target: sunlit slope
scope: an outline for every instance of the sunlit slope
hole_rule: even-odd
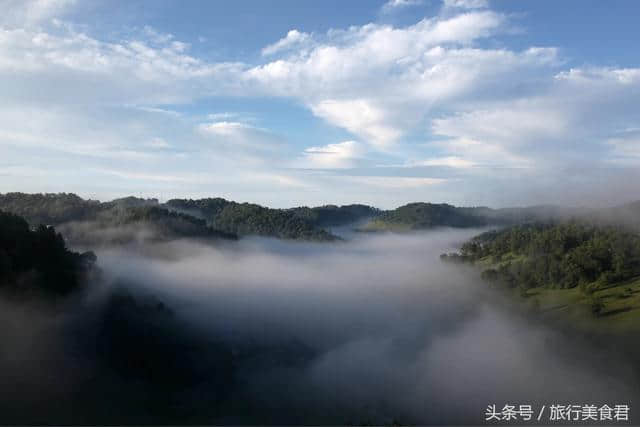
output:
[[[634,229],[624,226],[609,226],[591,222],[574,220],[555,223],[540,223],[516,226],[481,234],[463,245],[459,254],[442,254],[443,261],[470,263],[482,271],[481,277],[493,288],[508,292],[522,305],[546,318],[570,320],[573,325],[591,330],[595,329],[624,332],[640,330],[640,237]]]

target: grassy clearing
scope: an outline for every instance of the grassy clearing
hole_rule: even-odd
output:
[[[569,289],[558,289],[539,287],[529,289],[523,294],[517,290],[512,291],[514,298],[518,298],[525,304],[539,311],[544,317],[568,321],[580,329],[616,333],[640,332],[640,277],[631,280],[617,283],[606,288],[597,290],[591,295],[587,295],[577,287]],[[592,312],[593,298],[599,299],[604,305],[600,313],[596,315]]]
[[[498,259],[494,256],[490,255],[479,259],[480,260],[475,261],[475,265],[484,269],[489,268],[493,268],[497,269],[509,263],[514,263],[521,262],[527,258],[523,255],[517,255],[512,252],[509,252]]]

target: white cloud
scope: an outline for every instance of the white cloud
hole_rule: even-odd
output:
[[[561,72],[556,75],[556,79],[577,84],[587,84],[591,85],[596,84],[613,84],[631,85],[640,83],[640,69],[636,68],[622,68],[618,69],[614,68],[573,68],[567,71]]]
[[[0,20],[0,91],[4,99],[0,111],[0,152],[37,159],[57,153],[107,163],[121,161],[141,175],[160,176],[178,162],[185,170],[203,170],[227,162],[224,179],[207,181],[224,188],[232,181],[237,189],[275,185],[293,189],[319,182],[320,171],[307,171],[304,179],[292,172],[281,173],[278,168],[291,167],[290,158],[307,168],[334,169],[369,166],[375,155],[405,166],[445,166],[452,175],[477,174],[486,167],[518,167],[533,171],[562,170],[566,165],[637,162],[639,141],[635,133],[620,134],[620,129],[635,128],[640,121],[640,69],[595,67],[566,69],[556,48],[535,46],[518,50],[486,46],[506,46],[493,38],[508,33],[508,16],[487,9],[485,0],[447,0],[440,14],[407,26],[369,24],[311,34],[291,29],[281,40],[264,48],[259,63],[212,62],[193,54],[189,44],[148,26],[124,39],[103,40],[75,30],[75,25],[46,25],[69,9],[73,1],[0,1],[1,10],[8,11]],[[219,113],[197,117],[174,105],[218,95],[233,97],[258,96],[290,98],[326,122],[349,132],[359,142],[347,141],[300,150],[289,146],[284,137],[254,123],[265,123],[238,113]],[[353,188],[419,188],[441,182],[436,178],[392,177],[351,177]],[[412,0],[394,1],[396,7],[407,6]],[[430,140],[428,150],[418,144]]]
[[[476,40],[488,37],[499,31],[505,16],[489,11],[466,13],[447,18],[427,18],[409,27],[397,28],[385,25],[370,24],[341,31],[329,31],[324,39],[316,39],[311,49],[304,48],[283,59],[279,59],[248,69],[244,76],[256,89],[266,94],[299,98],[318,116],[337,126],[345,128],[362,139],[381,148],[386,148],[423,119],[426,112],[466,92],[480,90],[486,85],[497,84],[503,74],[550,62],[556,56],[553,49],[529,50],[519,53],[502,50],[488,50],[474,49],[470,45]]]
[[[164,108],[153,107],[139,106],[133,106],[131,107],[140,111],[144,111],[150,113],[159,113],[175,117],[179,117],[183,115],[181,113],[177,111]]]
[[[124,40],[117,42],[104,42],[84,34],[68,30],[55,34],[39,30],[20,28],[12,29],[0,28],[0,88],[7,97],[18,102],[64,103],[95,102],[97,98],[104,103],[113,103],[148,106],[186,102],[218,91],[231,89],[221,83],[229,80],[228,75],[240,72],[243,65],[231,63],[208,63],[186,53],[188,45],[174,40]]]
[[[262,128],[241,122],[229,121],[220,121],[216,122],[199,124],[198,129],[203,135],[222,138],[235,143],[239,143],[258,148],[273,148],[279,144],[278,137],[267,129]]]
[[[437,178],[417,177],[380,176],[345,176],[344,178],[349,181],[367,186],[383,189],[393,190],[402,189],[413,189],[421,187],[430,186],[441,184],[447,181],[446,179]]]
[[[220,136],[234,136],[242,133],[248,131],[254,130],[253,126],[238,122],[234,122],[223,121],[206,124],[202,124],[198,127],[203,132]]]
[[[475,162],[458,157],[454,156],[448,156],[446,157],[437,157],[419,161],[414,161],[408,162],[408,166],[412,167],[419,166],[442,166],[454,168],[469,168],[477,165]]]
[[[536,167],[541,170],[587,163],[596,164],[604,159],[616,157],[618,163],[622,157],[633,157],[634,135],[616,136],[621,128],[632,128],[640,119],[640,114],[630,106],[640,102],[640,69],[574,69],[557,74],[544,84],[538,84],[535,95],[511,98],[497,101],[473,102],[466,106],[459,106],[466,111],[432,120],[432,133],[453,139],[437,143],[447,153],[480,163],[511,167]]]
[[[494,143],[490,141],[479,140],[464,136],[460,136],[449,140],[434,143],[434,145],[440,147],[442,151],[457,159],[458,165],[467,164],[481,165],[486,167],[509,168],[530,168],[534,166],[533,162],[525,156],[518,154],[517,151],[511,150],[498,143]]]
[[[163,149],[170,148],[171,146],[164,138],[158,137],[154,137],[145,144],[145,146],[155,149]]]
[[[113,176],[127,180],[144,181],[155,181],[165,183],[192,183],[198,181],[197,177],[185,175],[173,174],[156,174],[113,169],[95,169],[96,172]]]
[[[489,6],[487,0],[444,0],[444,7],[449,8],[472,9],[486,8]]]
[[[0,27],[8,27],[12,28],[19,27],[31,27],[39,24],[43,22],[59,16],[71,6],[75,4],[77,0],[0,0],[0,9],[2,12],[0,15]]]
[[[336,169],[351,168],[356,166],[358,162],[364,155],[366,151],[362,144],[356,141],[346,141],[319,147],[310,147],[305,149],[303,157],[297,162],[296,166],[303,168]]]
[[[221,112],[217,113],[211,113],[207,115],[208,119],[216,122],[219,121],[226,121],[237,120],[241,118],[247,119],[246,115],[234,112]]]
[[[143,33],[149,41],[154,43],[161,44],[165,44],[171,42],[174,38],[173,34],[163,33],[158,31],[154,28],[147,25],[143,27]],[[182,43],[183,47],[187,47],[188,45]]]
[[[281,163],[280,159],[286,146],[283,139],[269,130],[241,122],[227,121],[209,123],[203,123],[197,126],[197,132],[204,137],[205,141],[212,143],[210,147],[218,154],[252,165],[264,164],[265,162],[276,163]]]
[[[91,109],[68,109],[12,106],[1,106],[0,111],[0,145],[15,146],[27,148],[52,151],[96,158],[111,158],[132,159],[140,161],[152,159],[156,154],[145,149],[139,141],[149,141],[154,137],[137,128],[134,132],[130,127],[135,119],[116,116],[107,117],[97,112],[98,117],[93,116]]]
[[[5,30],[0,33],[0,78],[0,87],[8,100],[38,102],[44,105],[85,102],[97,99],[108,104],[121,103],[152,109],[158,104],[180,103],[215,94],[264,94],[299,98],[316,115],[335,125],[346,129],[379,149],[386,150],[424,119],[429,110],[500,79],[500,75],[553,60],[555,51],[541,49],[515,53],[507,51],[474,49],[468,46],[476,39],[488,37],[500,29],[505,17],[490,11],[466,13],[447,18],[430,18],[404,28],[370,24],[341,31],[329,31],[322,42],[313,40],[311,35],[293,29],[279,42],[265,48],[265,53],[276,54],[287,48],[295,54],[285,59],[277,59],[256,68],[237,63],[209,63],[188,54],[189,46],[150,27],[144,27],[142,34],[147,40],[125,40],[118,42],[104,42],[70,30],[58,35],[32,30]],[[32,90],[16,90],[26,86]]]
[[[632,134],[607,139],[606,144],[611,147],[612,147],[613,151],[611,154],[611,161],[617,163],[638,164],[640,161],[640,133],[636,132],[631,133]]]
[[[383,5],[381,9],[383,13],[389,13],[396,9],[420,5],[424,2],[421,0],[389,0]]]
[[[389,0],[385,5],[385,6],[392,7],[403,7],[422,4],[422,0]]]
[[[277,41],[276,43],[269,45],[262,49],[262,55],[268,56],[295,47],[299,47],[306,42],[310,40],[310,35],[306,33],[294,29],[289,31],[285,37]]]
[[[297,189],[310,187],[307,183],[300,179],[293,176],[280,173],[267,173],[269,172],[257,173],[253,172],[246,175],[245,178],[247,185],[254,186],[257,181],[269,185],[276,185],[277,187],[292,188]]]
[[[380,148],[384,148],[389,143],[394,142],[397,138],[401,136],[401,131],[397,129],[392,125],[385,122],[386,118],[383,110],[373,105],[373,102],[363,99],[354,99],[350,100],[325,100],[310,106],[314,114],[332,123],[336,123],[355,134],[359,135]]]
[[[568,128],[567,118],[562,114],[556,111],[540,108],[532,102],[511,103],[510,108],[487,110],[479,110],[433,120],[433,132],[437,135],[464,138],[470,138],[495,143],[506,147],[510,147],[551,138],[558,138],[567,132]]]

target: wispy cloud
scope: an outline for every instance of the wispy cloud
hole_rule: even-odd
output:
[[[383,5],[381,9],[382,13],[388,13],[392,12],[397,9],[404,8],[411,6],[415,6],[423,4],[423,0],[389,0]]]
[[[412,167],[421,166],[442,166],[454,168],[468,168],[473,167],[478,164],[473,161],[467,160],[463,158],[454,156],[447,156],[445,157],[439,157],[431,158],[423,160],[415,161],[411,161],[407,162],[406,166]]]
[[[17,27],[19,28],[36,26],[48,20],[61,15],[69,8],[75,4],[77,0],[0,0],[0,8],[3,12],[0,16],[0,25],[8,27]]]
[[[489,6],[488,0],[443,0],[443,4],[445,8],[473,9],[486,8]]]
[[[319,147],[310,147],[304,150],[303,157],[296,162],[296,167],[307,168],[334,169],[354,168],[357,164],[362,158],[366,150],[362,144],[356,141],[346,141]]]
[[[437,13],[404,26],[372,23],[309,32],[295,23],[280,39],[257,50],[244,61],[213,60],[177,36],[143,24],[123,37],[106,37],[60,20],[75,7],[70,0],[0,1],[0,9],[7,11],[0,20],[0,91],[4,97],[0,112],[0,153],[38,162],[47,154],[84,159],[89,167],[117,170],[129,168],[161,184],[164,170],[200,172],[225,163],[225,179],[210,184],[246,192],[267,182],[287,188],[320,188],[317,194],[330,194],[335,185],[323,187],[323,169],[374,168],[381,163],[417,167],[437,167],[445,177],[473,175],[487,168],[522,168],[542,183],[551,171],[562,171],[582,164],[638,166],[637,135],[618,131],[639,126],[636,106],[640,101],[640,70],[632,67],[608,67],[590,66],[569,68],[561,50],[553,46],[508,47],[512,16],[495,11],[485,0],[445,0]],[[246,109],[252,113],[235,113],[258,98],[266,105],[271,100],[286,100],[297,108],[305,109],[318,120],[338,129],[328,137],[317,131],[310,143],[299,128],[307,124],[293,123],[291,134],[263,119],[271,113],[268,108]],[[445,178],[394,177],[344,178],[353,193],[367,185],[398,190],[433,187]],[[214,106],[209,116],[200,101],[230,99],[230,106]],[[392,0],[384,6],[398,10],[419,4],[411,0]],[[113,162],[126,163],[118,169]],[[471,183],[466,193],[474,194]]]
[[[438,178],[416,177],[381,176],[348,176],[344,178],[352,182],[362,184],[373,187],[385,189],[411,189],[420,187],[431,186],[444,183],[447,179]]]

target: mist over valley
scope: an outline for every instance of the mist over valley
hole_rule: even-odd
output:
[[[165,214],[107,227],[91,222],[66,222],[60,229],[69,235],[91,235],[100,239],[78,239],[72,250],[93,252],[98,260],[81,288],[65,296],[30,297],[22,291],[11,291],[2,298],[2,339],[5,344],[0,362],[3,423],[115,424],[164,423],[257,424],[449,424],[483,422],[486,405],[512,403],[541,405],[558,402],[631,402],[638,392],[633,357],[635,348],[620,352],[616,341],[559,327],[512,303],[508,296],[484,283],[477,267],[442,261],[440,255],[457,251],[466,241],[493,227],[440,227],[400,232],[361,232],[358,221],[331,228],[332,241],[248,236],[239,239],[210,233],[193,236],[167,233],[155,221]]]

